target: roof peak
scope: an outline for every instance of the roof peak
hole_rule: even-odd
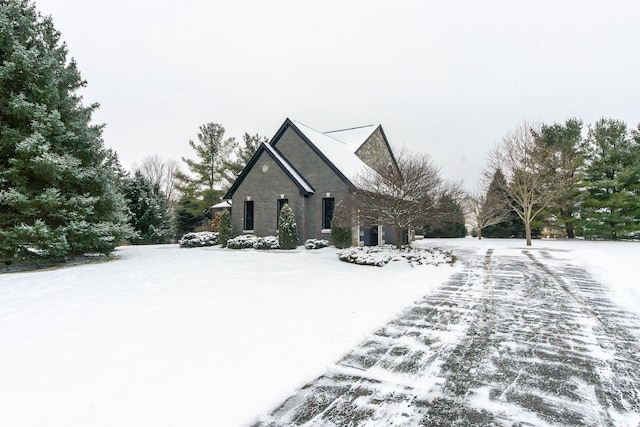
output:
[[[378,126],[375,124],[371,124],[367,125],[359,126],[347,128],[334,130],[330,131],[324,132],[325,134],[341,132],[347,131],[360,129]]]

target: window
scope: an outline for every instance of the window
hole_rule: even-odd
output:
[[[285,204],[288,204],[288,199],[278,199],[277,204],[277,216],[276,220],[277,228],[279,228],[279,224],[280,214],[282,209]]]
[[[334,198],[323,198],[322,211],[322,229],[331,229],[331,222],[333,215],[335,200]]]
[[[245,201],[244,204],[244,230],[253,230],[254,228],[254,202],[252,201]]]

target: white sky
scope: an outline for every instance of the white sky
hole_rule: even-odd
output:
[[[590,123],[604,116],[624,120],[634,128],[640,121],[640,3],[633,1],[433,1],[267,1],[143,0],[36,0],[39,11],[52,16],[89,86],[84,92],[86,102],[99,102],[102,106],[93,119],[107,125],[104,134],[106,146],[116,149],[125,168],[153,154],[178,160],[181,156],[194,157],[187,140],[196,138],[198,126],[210,121],[222,124],[229,135],[239,139],[245,131],[272,137],[287,116],[322,131],[381,122],[391,143],[430,154],[447,179],[464,180],[467,189],[474,186],[489,150],[506,132],[525,120],[553,123],[574,116]]]

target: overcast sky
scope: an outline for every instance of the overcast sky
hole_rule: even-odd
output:
[[[244,132],[272,137],[287,116],[321,131],[381,123],[391,144],[430,154],[447,179],[464,180],[466,188],[473,188],[491,147],[524,119],[552,123],[576,116],[588,124],[603,116],[622,119],[634,128],[640,121],[640,3],[635,1],[376,1],[290,1],[35,0],[39,11],[52,17],[89,87],[84,91],[85,101],[102,104],[93,120],[106,124],[104,144],[116,150],[125,168],[153,154],[179,161],[182,156],[195,157],[187,142],[195,138],[200,125],[210,121],[224,125],[228,135],[240,139]]]

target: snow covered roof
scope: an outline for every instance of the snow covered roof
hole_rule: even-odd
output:
[[[350,146],[353,152],[357,151],[375,131],[380,125],[367,125],[363,126],[326,132],[325,134],[345,143]]]
[[[354,149],[347,143],[309,127],[295,120],[290,120],[294,125],[326,158],[343,176],[354,185],[357,177],[363,173],[371,171],[371,168],[362,161],[354,152],[359,146]]]
[[[232,202],[231,204],[231,200],[225,200],[208,208],[211,210],[221,209],[226,208],[231,208]]]

